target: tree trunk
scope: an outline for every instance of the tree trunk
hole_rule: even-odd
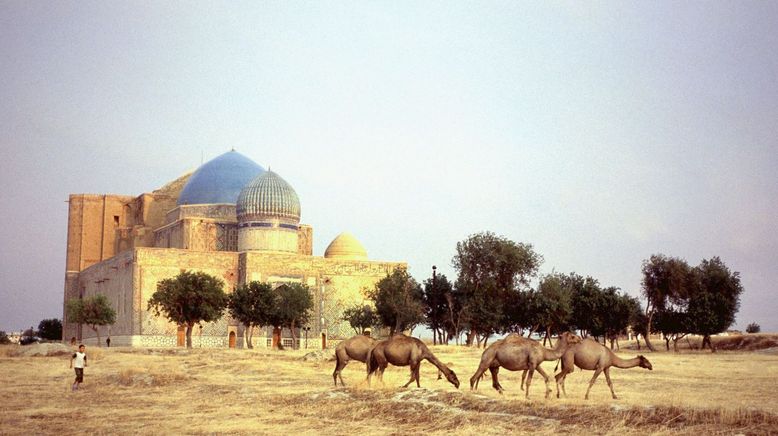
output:
[[[468,333],[466,339],[466,346],[472,346],[474,341],[475,337],[477,334],[474,330],[471,329]]]
[[[281,328],[276,326],[275,325],[273,329],[272,336],[271,347],[274,349],[282,349],[281,340]]]
[[[245,324],[246,331],[244,336],[246,337],[247,348],[249,349],[253,349],[253,344],[252,340],[253,334],[253,325],[249,323],[250,324]]]
[[[664,338],[666,342],[666,351],[669,351],[670,349],[669,345],[670,339],[669,337],[665,336]]]
[[[191,349],[192,347],[192,332],[194,324],[195,323],[189,323],[187,324],[186,333],[186,342],[187,348]]]
[[[639,335],[637,334],[636,333],[635,338],[638,350],[641,350],[641,347],[639,339]]]
[[[654,314],[652,310],[650,313],[649,311],[648,319],[646,327],[646,333],[644,336],[644,340],[646,344],[650,351],[654,352],[657,350],[656,349],[650,341],[651,327],[653,316]]]

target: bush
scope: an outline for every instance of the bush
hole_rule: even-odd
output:
[[[759,333],[761,330],[760,325],[754,322],[752,323],[751,323],[747,326],[746,331],[748,333]]]

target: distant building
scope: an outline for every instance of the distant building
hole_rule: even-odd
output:
[[[185,270],[201,271],[223,279],[228,294],[236,285],[252,281],[265,281],[273,284],[300,283],[308,285],[313,293],[315,308],[308,334],[310,343],[350,336],[351,328],[341,319],[344,308],[365,301],[365,291],[396,268],[406,267],[406,263],[369,260],[365,249],[352,235],[343,232],[330,243],[323,256],[312,255],[313,227],[300,223],[300,202],[294,189],[276,173],[268,171],[237,152],[230,151],[204,164],[193,173],[182,176],[157,190],[137,196],[80,194],[70,194],[64,300],[105,294],[118,314],[116,324],[101,329],[101,338],[110,334],[113,346],[184,346],[184,329],[148,311],[148,301],[160,280],[173,277]],[[243,326],[226,315],[221,319],[193,331],[193,345],[211,347],[243,347]],[[95,343],[96,337],[91,329],[69,322],[65,313],[63,317],[63,340],[68,341],[73,337],[86,344]],[[253,335],[255,346],[262,346],[271,339],[266,332]],[[285,332],[284,345],[291,345],[289,332]]]

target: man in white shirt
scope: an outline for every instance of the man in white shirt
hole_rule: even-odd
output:
[[[83,373],[84,369],[87,365],[87,357],[85,353],[85,347],[82,343],[79,347],[77,352],[73,354],[70,363],[70,367],[75,369],[75,373],[76,375],[75,380],[72,386],[72,390],[74,391],[78,390],[79,384],[83,382]]]

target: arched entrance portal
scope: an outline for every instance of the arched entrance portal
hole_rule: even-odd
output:
[[[236,348],[236,334],[234,331],[230,331],[229,336],[229,348]]]

